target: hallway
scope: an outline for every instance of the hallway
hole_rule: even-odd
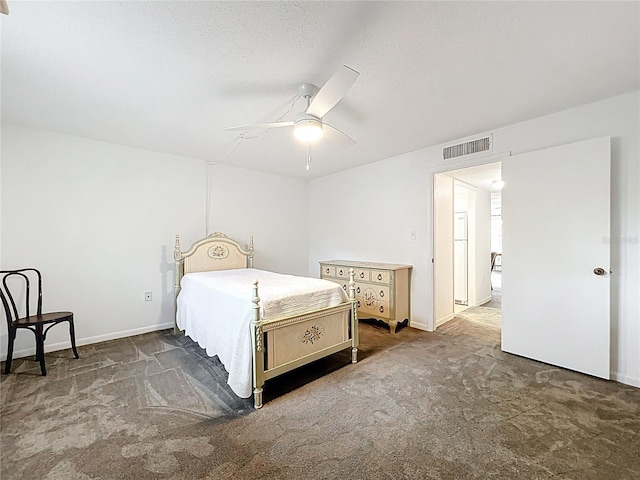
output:
[[[465,319],[476,323],[480,323],[500,329],[501,325],[501,271],[493,271],[491,274],[491,280],[493,288],[492,293],[492,300],[480,306],[472,307],[468,307],[460,305],[455,305],[455,318]]]

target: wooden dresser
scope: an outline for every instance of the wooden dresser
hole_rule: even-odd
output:
[[[397,324],[410,318],[410,273],[413,266],[395,264],[331,260],[320,262],[321,278],[339,283],[348,293],[349,271],[353,267],[355,274],[355,292],[358,305],[358,317],[363,319],[370,318],[382,321],[389,325],[391,333],[395,333]]]

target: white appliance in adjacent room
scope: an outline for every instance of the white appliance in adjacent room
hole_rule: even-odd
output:
[[[468,305],[468,231],[467,224],[468,216],[467,212],[456,212],[454,215],[454,299],[456,304],[463,305]]]

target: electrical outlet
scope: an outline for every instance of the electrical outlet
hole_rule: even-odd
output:
[[[144,298],[146,302],[148,302],[152,301],[152,292],[150,291],[148,291],[144,293]]]

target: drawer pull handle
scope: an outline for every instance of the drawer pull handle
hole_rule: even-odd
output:
[[[357,287],[356,292],[359,293],[360,293],[360,287]]]
[[[343,275],[343,270],[339,270],[339,275]]]
[[[357,307],[360,308],[361,304],[360,300],[358,300],[357,303]]]
[[[380,292],[380,297],[384,297],[384,292],[382,289]]]
[[[330,270],[328,267],[326,270],[327,275],[329,273],[330,271]]]
[[[384,307],[382,305],[379,307],[379,310],[382,314],[384,311]]]
[[[360,274],[360,278],[364,278],[364,272],[361,272]]]
[[[377,278],[378,280],[382,280],[382,275],[380,274],[378,274]]]
[[[346,285],[344,285],[342,286],[345,291],[347,290],[347,289]]]

